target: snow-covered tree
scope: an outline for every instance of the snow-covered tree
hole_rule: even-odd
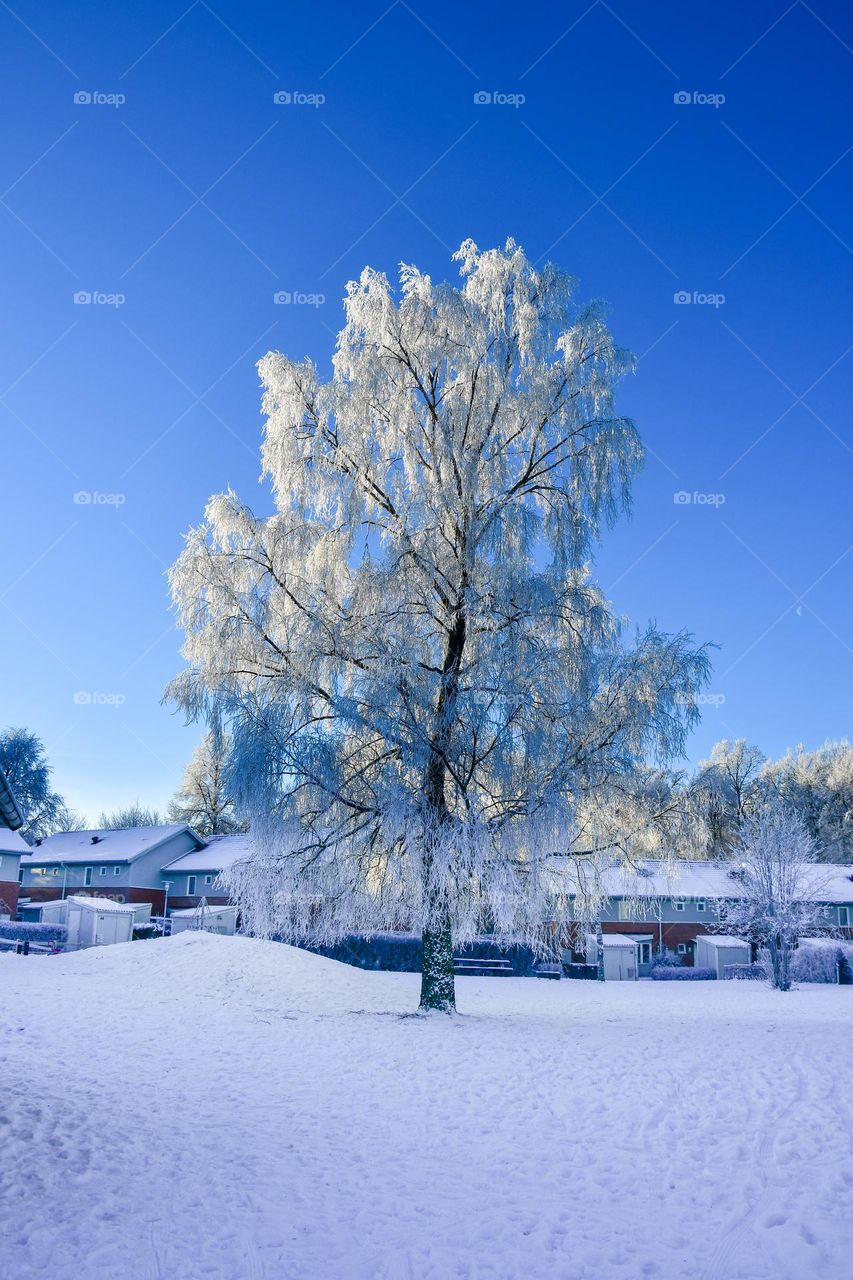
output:
[[[786,992],[791,986],[791,958],[798,939],[822,933],[827,923],[827,912],[820,900],[825,877],[816,861],[814,845],[799,814],[780,806],[770,806],[743,822],[737,850],[737,862],[732,868],[733,900],[727,903],[719,928],[755,943],[766,959],[769,977],[774,987]]]
[[[226,766],[230,742],[227,736],[211,730],[206,734],[195,750],[186,768],[181,786],[168,808],[169,821],[189,824],[202,835],[231,834],[246,829],[236,814],[234,802],[226,783]]]
[[[743,822],[759,811],[765,801],[767,789],[764,778],[765,757],[758,747],[741,739],[733,741],[723,740],[715,744],[709,759],[701,763],[691,785],[690,792],[698,828],[704,825],[707,842],[707,851],[710,856],[730,857]],[[697,838],[701,838],[701,832],[697,830]]]
[[[801,745],[795,752],[790,750],[780,760],[766,765],[761,776],[770,798],[777,798],[799,814],[816,847],[817,856],[822,862],[853,862],[853,747],[845,740],[836,742],[829,742],[817,750],[807,751]]]
[[[499,939],[539,939],[543,919],[556,918],[567,861],[629,853],[638,828],[612,821],[618,803],[644,828],[642,760],[680,753],[709,661],[686,634],[665,635],[652,626],[631,640],[589,574],[588,559],[601,531],[624,507],[643,452],[634,425],[614,412],[614,389],[632,361],[613,341],[599,304],[575,306],[573,280],[551,264],[537,272],[514,242],[482,254],[470,240],[458,251],[463,285],[437,284],[413,266],[402,266],[399,294],[373,269],[349,285],[331,378],[274,352],[260,362],[266,424],[262,463],[278,508],[270,517],[257,517],[230,492],[210,499],[203,524],[192,530],[170,577],[189,666],[168,691],[192,717],[220,720],[232,733],[230,779],[255,836],[257,853],[231,873],[230,888],[251,928],[300,940],[399,927],[420,929],[423,939],[422,1008],[448,1010],[454,1007],[453,947],[487,928]]]
[[[58,831],[79,829],[82,821],[67,805],[62,796],[51,788],[51,771],[41,739],[34,733],[22,728],[10,728],[0,733],[0,765],[7,777],[25,821],[20,834],[31,844]]]
[[[129,805],[110,812],[102,812],[99,819],[99,828],[106,830],[117,830],[138,827],[157,826],[163,824],[163,818],[157,809],[142,806],[138,800]]]

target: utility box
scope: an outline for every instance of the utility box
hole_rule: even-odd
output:
[[[66,948],[72,950],[131,941],[135,910],[133,905],[119,904],[105,898],[73,896],[65,900],[67,911],[65,922],[68,930]]]
[[[751,948],[749,942],[741,938],[724,935],[697,935],[696,940],[695,964],[697,968],[706,968],[714,970],[718,979],[724,979],[726,965],[749,965],[751,961]]]

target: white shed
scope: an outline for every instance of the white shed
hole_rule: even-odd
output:
[[[135,912],[134,906],[127,904],[118,904],[107,898],[72,896],[65,900],[67,908],[66,921],[68,931],[67,944],[68,950],[131,941]]]
[[[636,939],[627,935],[605,933],[602,938],[604,954],[604,968],[605,980],[621,981],[626,980],[636,980],[638,976],[638,945]],[[598,948],[595,935],[591,934],[587,938],[586,955],[588,964],[598,964]]]
[[[237,907],[229,904],[209,905],[203,898],[197,907],[174,910],[170,913],[171,931],[172,935],[189,930],[198,930],[227,935],[232,935],[236,933]]]
[[[697,935],[696,940],[695,964],[697,968],[709,968],[714,970],[718,979],[722,979],[726,976],[724,967],[735,964],[749,964],[751,960],[751,948],[749,942],[737,937],[726,935]]]

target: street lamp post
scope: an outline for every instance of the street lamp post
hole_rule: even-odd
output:
[[[164,881],[164,890],[165,888],[164,899],[163,915],[164,923],[164,937],[166,932],[166,927],[167,911],[169,892],[173,882],[166,880],[168,881]]]

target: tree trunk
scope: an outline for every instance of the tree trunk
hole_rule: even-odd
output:
[[[446,879],[435,883],[431,853],[426,848],[424,856],[424,890],[427,901],[435,904],[429,912],[429,923],[422,932],[422,976],[420,1009],[455,1012],[455,987],[453,965],[453,942],[451,913]],[[424,795],[432,815],[435,832],[439,832],[449,818],[445,790],[445,756],[450,742],[459,689],[458,682],[466,635],[466,618],[460,603],[449,632],[437,705],[430,754],[424,777]]]
[[[422,977],[420,1003],[420,1010],[450,1013],[455,1011],[455,986],[453,964],[453,941],[449,913],[444,922],[435,927],[424,929],[422,937]]]

